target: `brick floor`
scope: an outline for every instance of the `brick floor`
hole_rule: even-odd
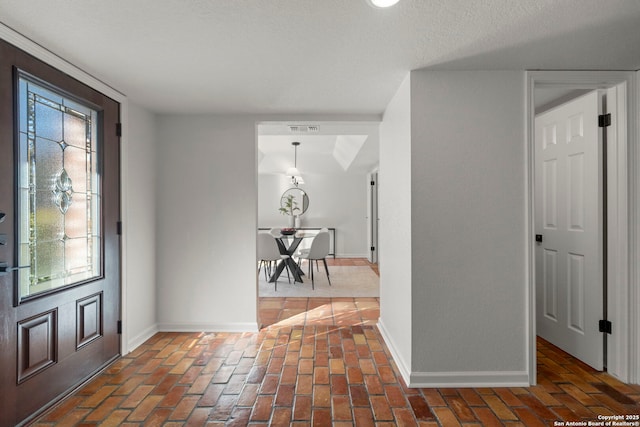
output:
[[[263,298],[258,302],[264,327],[259,333],[158,333],[132,353],[119,359],[94,380],[39,418],[34,426],[267,426],[500,426],[550,426],[556,421],[596,421],[598,415],[640,414],[640,386],[622,384],[605,373],[597,372],[543,340],[538,340],[538,386],[522,388],[408,389],[404,383],[391,356],[375,326],[380,309],[377,298]]]

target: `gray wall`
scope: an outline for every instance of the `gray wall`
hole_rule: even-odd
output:
[[[124,353],[138,346],[156,331],[156,208],[156,179],[157,167],[156,122],[155,115],[140,107],[128,103],[128,113],[127,128],[124,133],[125,137],[122,148],[123,203],[122,218],[125,237],[123,248],[123,277],[126,285],[123,310],[124,316],[123,326],[127,341]]]
[[[157,269],[158,321],[160,330],[230,330],[235,331],[256,330],[257,287],[255,266],[257,214],[256,149],[255,120],[247,116],[199,116],[161,115],[158,120],[157,241]]]
[[[412,194],[411,169],[411,144],[410,77],[408,75],[387,107],[380,128],[380,142],[379,199],[379,236],[380,294],[380,314],[379,327],[404,378],[408,382],[412,364],[412,285],[411,252],[412,248],[411,201]]]
[[[411,73],[411,154],[412,314],[412,383],[451,383],[456,376],[464,383],[527,382],[527,358],[525,241],[526,197],[524,98],[525,76],[522,71],[419,71]]]

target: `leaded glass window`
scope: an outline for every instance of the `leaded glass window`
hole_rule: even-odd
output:
[[[100,209],[100,187],[98,169],[97,111],[69,98],[21,73],[18,84],[19,134],[18,196],[19,227],[18,237],[19,245],[18,261],[20,266],[29,266],[19,270],[19,299],[85,281],[100,275],[101,244]]]

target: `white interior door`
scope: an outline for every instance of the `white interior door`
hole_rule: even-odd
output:
[[[604,350],[603,337],[599,329],[599,320],[603,317],[602,198],[601,138],[598,123],[600,96],[596,90],[537,116],[535,120],[535,209],[536,235],[542,235],[542,242],[536,243],[536,326],[538,335],[598,370],[603,370]]]

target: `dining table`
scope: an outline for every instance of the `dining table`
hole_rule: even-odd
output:
[[[294,255],[301,242],[305,239],[314,237],[314,233],[306,233],[302,231],[298,231],[292,234],[281,234],[274,237],[278,245],[281,255],[289,255],[278,263],[276,268],[269,279],[270,283],[276,282],[283,270],[287,267],[294,278],[294,282],[304,283],[302,277],[305,274],[292,257]]]

